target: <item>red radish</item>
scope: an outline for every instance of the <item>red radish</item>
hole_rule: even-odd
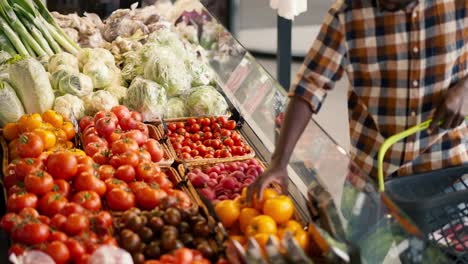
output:
[[[204,188],[199,192],[203,195],[210,200],[214,200],[216,197],[215,193],[212,189],[208,188]]]
[[[198,174],[202,173],[202,170],[199,168],[195,168],[192,172],[196,174]],[[207,174],[209,174],[208,172]]]
[[[209,179],[209,177],[204,174],[199,174],[195,176],[194,176],[192,180],[191,181],[193,185],[197,188],[201,188],[205,186],[205,185]]]
[[[231,190],[232,190],[236,187],[237,183],[237,182],[236,178],[232,177],[229,177],[222,179],[220,183],[223,187],[224,188]]]

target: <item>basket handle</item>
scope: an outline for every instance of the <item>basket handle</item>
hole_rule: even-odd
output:
[[[384,193],[385,188],[384,183],[383,166],[383,162],[385,155],[387,151],[392,145],[405,138],[409,136],[429,128],[432,120],[430,119],[409,129],[402,132],[392,136],[385,140],[379,150],[378,157],[378,177],[379,191]],[[467,121],[468,120],[468,116],[466,116]]]

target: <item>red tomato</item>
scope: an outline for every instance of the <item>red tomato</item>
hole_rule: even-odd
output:
[[[131,113],[131,117],[136,120],[140,122],[143,122],[143,118],[141,114],[139,112],[133,111]]]
[[[74,213],[79,214],[83,214],[85,213],[85,209],[80,205],[76,203],[72,202],[69,202],[63,207],[60,213],[61,214],[67,217]]]
[[[21,193],[16,193],[7,198],[7,208],[8,212],[13,212],[18,213],[23,209],[27,207],[36,208],[38,203],[38,199],[37,196],[31,193],[19,192]]]
[[[198,124],[194,124],[190,126],[190,131],[193,133],[198,133],[200,130],[200,125]]]
[[[220,149],[222,145],[221,141],[218,139],[214,139],[216,140],[212,140],[211,143],[211,147],[213,147],[215,149]]]
[[[205,134],[207,132],[211,132],[211,126],[206,126],[205,127],[204,126],[202,130]]]
[[[231,147],[234,146],[234,141],[230,138],[226,138],[223,142],[224,145],[227,146]]]
[[[210,132],[205,132],[203,138],[205,140],[209,140],[213,138],[213,134]]]
[[[192,250],[191,250],[187,248],[181,248],[177,250],[176,250],[174,254],[175,256],[175,262],[179,264],[188,264],[192,263],[194,255],[193,257],[193,255]]]
[[[69,262],[70,258],[70,254],[69,250],[65,244],[65,243],[58,241],[54,241],[47,245],[45,251],[48,255],[52,257],[56,264],[64,264]]]
[[[205,154],[204,158],[209,159],[213,158],[215,157],[211,154]]]
[[[147,125],[143,123],[140,122],[137,127],[137,130],[141,131],[146,137],[149,137],[149,130]]]
[[[12,235],[12,239],[17,242],[29,245],[36,245],[45,242],[48,238],[50,234],[49,228],[46,224],[33,222],[27,222],[23,225],[21,225],[14,229]]]
[[[66,234],[60,231],[54,231],[52,232],[51,232],[48,238],[48,241],[53,242],[51,241],[55,241],[66,242],[68,238]]]
[[[115,129],[117,130],[113,130],[115,131],[113,132],[107,137],[106,138],[106,142],[107,140],[108,144],[112,144],[116,141],[122,138],[122,136],[123,132],[119,129]]]
[[[186,133],[186,129],[182,127],[183,128],[177,128],[177,133],[180,135],[184,135]]]
[[[17,164],[11,163],[7,166],[6,173],[3,178],[3,183],[4,187],[8,190],[9,189],[20,181],[15,173],[16,165]]]
[[[153,162],[157,162],[161,161],[164,157],[164,152],[162,147],[159,143],[159,142],[154,139],[148,139],[146,143],[143,146],[143,148],[147,150],[150,154],[151,155],[151,159]]]
[[[106,195],[107,206],[108,204],[109,209],[113,210],[114,211],[125,211],[133,207],[135,207],[135,197],[133,193],[129,190],[125,190],[118,188],[116,188],[112,190]]]
[[[221,129],[221,133],[220,131],[222,137],[225,138],[225,137],[229,137],[233,134],[232,133],[230,130],[226,129],[222,128],[224,129]]]
[[[113,178],[112,178],[105,180],[107,192],[110,192],[112,189],[117,188],[125,189],[129,187],[128,186],[127,183],[121,180]]]
[[[225,116],[221,116],[217,117],[218,124],[219,123],[223,125],[227,123],[228,122],[228,118]]]
[[[141,162],[146,161],[152,161],[152,159],[151,155],[147,150],[142,147],[140,147],[137,154],[138,154],[139,158],[140,163]]]
[[[177,128],[184,128],[185,126],[186,125],[182,122],[177,122],[176,125]]]
[[[139,208],[145,210],[151,210],[157,207],[162,199],[167,196],[167,193],[163,190],[159,189],[155,189],[148,187],[144,188],[141,188],[138,192],[134,193],[136,194],[136,200]]]
[[[118,119],[120,120],[124,118],[127,118],[131,116],[131,112],[130,111],[127,107],[122,105],[117,105],[119,106],[114,106],[111,110],[111,112],[115,114]]]
[[[103,150],[97,153],[93,156],[93,161],[100,165],[107,164],[110,160],[110,151],[106,149],[107,150]]]
[[[139,190],[139,189],[148,187],[149,185],[147,183],[140,181],[135,181],[137,182],[133,182],[129,184],[129,188],[131,189],[133,193],[137,193]]]
[[[196,149],[200,155],[204,155],[206,154],[207,150],[206,146],[202,145],[198,145]]]
[[[19,216],[21,216],[23,218],[27,218],[31,219],[38,218],[39,216],[39,214],[36,209],[29,207],[23,209],[19,212]]]
[[[87,172],[83,172],[76,177],[74,181],[74,189],[77,191],[95,191],[98,195],[102,197],[106,192],[106,184],[101,180],[92,174],[91,174]]]
[[[50,218],[46,216],[42,215],[38,216],[37,220],[38,220],[42,223],[48,225],[50,225]]]
[[[104,181],[108,179],[114,178],[115,170],[112,166],[108,165],[101,165],[98,170],[99,178]]]
[[[91,126],[89,125],[94,125],[94,121],[93,117],[89,116],[86,116],[82,118],[79,123],[80,131],[85,131],[87,127]]]
[[[173,147],[175,150],[179,150],[183,147],[181,143],[173,143]]]
[[[107,150],[107,144],[105,144],[98,142],[93,142],[95,143],[90,143],[86,145],[84,150],[85,150],[86,155],[87,155],[91,157],[93,156],[97,153],[101,151]]]
[[[80,256],[77,260],[76,259],[74,263],[77,264],[89,264],[90,254],[82,254],[84,255],[80,255]]]
[[[203,138],[199,135],[201,134],[196,133],[196,134],[191,135],[190,139],[194,142],[201,140]]]
[[[63,230],[64,225],[67,220],[67,217],[61,214],[57,214],[53,216],[50,221],[50,226],[57,229],[58,230]]]
[[[99,211],[101,208],[101,200],[99,196],[96,192],[92,191],[80,191],[73,196],[72,201],[91,211]]]
[[[39,211],[44,215],[51,217],[60,212],[65,206],[68,202],[67,198],[60,193],[56,192],[48,192],[40,199],[39,204]]]
[[[137,181],[151,182],[153,181],[155,177],[159,176],[159,175],[161,171],[160,167],[156,164],[151,162],[142,162],[137,166],[136,171],[136,177]]]
[[[128,138],[132,139],[140,146],[144,144],[148,139],[148,137],[138,130],[132,130],[122,134],[122,138]]]
[[[9,248],[8,252],[8,256],[15,254],[16,256],[20,256],[24,253],[26,249],[23,245],[19,244],[14,244]]]
[[[102,244],[107,245],[111,245],[115,247],[118,247],[118,244],[116,239],[110,235],[105,235],[102,239]]]
[[[211,126],[211,130],[214,132],[216,132],[220,130],[221,129],[221,125],[218,123],[212,123]]]
[[[190,151],[190,155],[193,157],[195,157],[199,155],[199,153],[197,149],[193,149]],[[195,146],[194,146],[195,148],[197,147]]]
[[[191,157],[190,153],[185,152],[183,153],[182,154],[182,158],[186,160],[188,160],[192,159],[192,155]]]
[[[102,229],[106,229],[106,230],[112,226],[112,217],[110,213],[106,211],[102,211],[98,213],[99,214],[95,217],[95,221],[94,222],[98,228]]]
[[[225,126],[224,124],[223,127],[230,130],[234,130],[236,127],[237,126],[236,121],[232,120],[229,120],[226,124],[225,122]]]
[[[191,149],[189,146],[185,146],[183,147],[182,147],[181,151],[184,153],[190,153]]]
[[[69,238],[65,243],[70,253],[70,256],[71,258],[74,262],[75,263],[80,259],[82,255],[86,254],[86,249],[80,242],[75,239],[71,238]]]
[[[88,137],[86,136],[97,135],[97,133],[94,122],[93,120],[93,124],[88,126],[86,129],[82,130],[82,134],[83,138],[84,138]]]
[[[44,144],[40,136],[39,136],[32,132],[27,132],[20,135],[17,146],[17,151],[18,155],[22,158],[35,158],[37,157],[43,152],[44,148]]]
[[[84,136],[83,142],[85,146],[92,143],[99,143],[99,145],[108,147],[108,143],[106,139],[103,138],[96,134],[90,134],[86,136]]]
[[[2,218],[0,222],[0,227],[8,234],[10,234],[16,226],[17,226],[22,222],[23,218],[20,216],[14,213],[6,213]]]
[[[161,173],[161,175],[156,177],[155,176],[154,182],[158,184],[160,188],[166,191],[166,192],[174,187],[172,183],[168,178],[166,175]]]
[[[138,165],[139,163],[139,158],[137,153],[135,152],[125,152],[125,153],[118,155],[114,155],[109,162],[109,164],[115,168],[117,168],[123,165],[129,165],[134,167]]]
[[[127,183],[131,182],[135,179],[136,173],[134,167],[130,165],[122,165],[116,170],[115,174],[115,178],[116,178],[123,181]]]
[[[88,218],[84,215],[76,213],[71,213],[68,217],[63,227],[65,232],[70,236],[73,236],[78,234],[82,232],[83,231],[90,229],[89,228],[90,223]]]
[[[168,130],[172,131],[172,132],[176,131],[177,127],[178,126],[174,123],[169,123],[168,125],[167,123]]]
[[[189,125],[190,126],[197,123],[197,120],[194,118],[188,118],[186,122],[188,126]]]
[[[118,120],[117,116],[113,113],[109,111],[107,111],[101,110],[103,111],[99,111],[94,117],[94,121],[96,124],[98,120],[102,118],[112,118],[116,123]]]
[[[95,126],[97,132],[104,137],[108,137],[109,136],[113,133],[116,128],[116,121],[110,118],[102,118],[98,120],[97,121]]]
[[[38,170],[42,170],[44,167],[43,163],[38,159],[28,158],[24,159],[20,159],[16,164],[14,167],[14,174],[15,174],[18,181],[24,181],[25,177],[29,174],[33,172]]]
[[[124,118],[119,121],[120,126],[122,130],[126,131],[134,129],[137,129],[139,121],[138,121],[131,117],[126,117],[128,118]]]
[[[201,125],[205,127],[207,127],[211,125],[211,122],[209,118],[203,118],[201,121]]]
[[[111,149],[113,154],[115,155],[122,154],[126,152],[137,152],[139,147],[137,142],[134,140],[130,138],[123,138],[121,139],[116,141],[112,144],[112,148]]]
[[[78,162],[74,154],[64,151],[61,151],[50,154],[50,155],[47,161],[47,171],[56,179],[63,179],[67,181],[71,180],[76,175]]]
[[[38,171],[31,173],[25,177],[24,185],[25,184],[26,191],[30,192],[38,196],[40,196],[50,191],[52,191],[54,184],[54,180],[50,174],[44,171]]]
[[[178,206],[181,208],[188,208],[191,206],[191,202],[189,197],[185,192],[178,190],[177,190],[172,189],[167,191],[168,195],[176,197],[178,202]]]

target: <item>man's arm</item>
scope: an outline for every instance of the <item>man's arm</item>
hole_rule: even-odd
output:
[[[288,179],[287,166],[293,151],[299,139],[310,120],[313,112],[309,103],[295,95],[290,101],[287,108],[277,144],[274,152],[272,156],[272,160],[270,165],[266,172],[259,177],[256,181],[249,186],[247,193],[247,200],[252,202],[253,194],[257,192],[260,200],[264,190],[271,182],[276,181],[280,182],[283,189],[283,193],[287,192]]]

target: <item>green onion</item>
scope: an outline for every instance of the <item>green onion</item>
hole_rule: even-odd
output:
[[[28,50],[22,42],[20,38],[18,36],[11,28],[5,20],[0,16],[0,29],[8,38],[19,54],[23,56],[34,55],[29,53]]]
[[[0,31],[0,50],[6,51],[8,53],[13,56],[14,55],[18,54],[17,53],[15,49],[8,38],[3,32],[4,31]]]

